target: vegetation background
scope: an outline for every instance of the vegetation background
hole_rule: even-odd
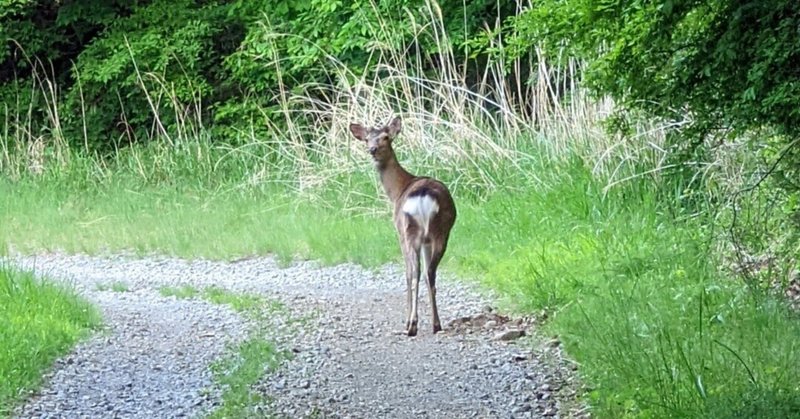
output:
[[[68,1],[0,0],[0,206],[2,247],[26,253],[52,249],[86,252],[133,251],[222,258],[273,252],[286,259],[302,257],[376,265],[399,258],[386,205],[362,148],[346,135],[349,122],[382,123],[395,113],[404,116],[404,131],[396,146],[403,164],[413,172],[439,176],[451,186],[461,211],[445,266],[502,293],[509,308],[548,317],[542,331],[558,335],[586,381],[585,398],[597,417],[798,417],[800,405],[800,324],[786,297],[796,296],[800,223],[800,41],[800,4],[791,0],[617,0],[461,1],[441,0],[274,0]],[[26,274],[3,268],[0,301],[14,301],[32,282]],[[23,377],[15,367],[26,351],[10,349],[0,360],[2,376]],[[24,312],[3,303],[0,316],[3,332],[25,321]],[[0,390],[0,405],[11,406],[33,379]],[[89,311],[77,300],[74,324],[91,326]],[[43,369],[59,351],[30,363],[25,378]],[[61,348],[84,333],[77,326],[61,341],[42,345]],[[54,325],[44,324],[28,338],[53,336]],[[0,332],[0,343],[18,339]]]

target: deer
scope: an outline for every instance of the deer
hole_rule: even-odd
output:
[[[453,197],[445,184],[431,177],[423,177],[412,175],[401,166],[392,147],[392,143],[401,130],[402,121],[399,115],[383,126],[368,128],[358,123],[351,123],[349,129],[355,138],[365,143],[378,173],[384,190],[394,208],[393,218],[405,264],[406,288],[407,305],[406,310],[405,333],[409,336],[416,336],[418,329],[418,302],[419,282],[422,271],[420,267],[420,256],[424,263],[424,271],[430,300],[433,335],[442,330],[436,302],[436,275],[437,269],[446,251],[450,232],[455,223],[457,214]]]

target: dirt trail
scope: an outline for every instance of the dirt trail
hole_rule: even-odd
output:
[[[257,294],[284,302],[289,313],[272,317],[266,330],[279,346],[295,354],[274,373],[267,375],[256,387],[268,400],[258,410],[280,417],[425,418],[492,418],[573,417],[560,402],[574,399],[571,370],[558,360],[557,349],[536,343],[531,336],[509,341],[497,339],[507,330],[531,330],[529,325],[492,313],[490,301],[465,284],[442,278],[437,295],[445,332],[432,336],[425,290],[420,296],[420,334],[413,339],[398,333],[403,324],[405,298],[402,272],[390,264],[374,272],[351,264],[323,267],[308,261],[280,267],[273,258],[254,258],[231,263],[160,258],[139,259],[120,256],[103,258],[52,254],[14,260],[19,264],[74,285],[79,292],[101,307],[108,325],[107,331],[88,340],[57,364],[43,389],[16,412],[18,417],[192,417],[206,413],[219,403],[219,390],[211,380],[208,365],[223,354],[224,346],[244,337],[252,325],[225,308],[197,300],[183,300],[161,296],[157,291],[164,286],[220,287],[237,292]],[[124,284],[128,291],[119,293],[106,288],[113,284]],[[306,321],[290,326],[287,320],[301,318]]]

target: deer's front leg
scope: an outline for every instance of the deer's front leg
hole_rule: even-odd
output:
[[[413,269],[411,262],[411,258],[409,254],[408,246],[405,245],[405,243],[401,243],[402,250],[405,264],[405,274],[407,282],[406,291],[407,302],[406,304],[405,327],[405,331],[409,330],[411,323],[412,291],[411,293],[412,285],[412,278],[411,273]]]

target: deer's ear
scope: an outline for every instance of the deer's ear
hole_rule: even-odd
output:
[[[349,127],[350,130],[353,136],[358,139],[362,141],[366,141],[367,136],[365,127],[363,125],[355,123],[351,123]]]
[[[395,137],[400,132],[402,127],[402,123],[401,118],[398,116],[391,121],[387,127],[387,131],[390,137]]]

